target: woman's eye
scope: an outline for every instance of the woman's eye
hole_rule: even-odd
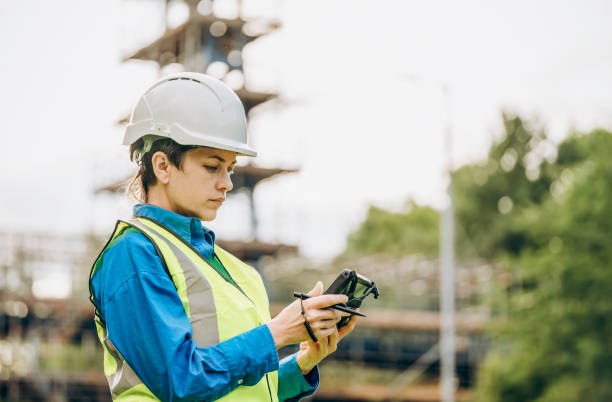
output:
[[[213,173],[217,171],[217,166],[205,166],[207,165],[203,166],[210,172]]]

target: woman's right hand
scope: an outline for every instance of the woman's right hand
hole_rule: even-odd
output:
[[[325,295],[321,295],[323,286],[320,280],[308,294],[311,298],[302,301],[306,317],[314,333],[317,338],[323,338],[332,334],[336,329],[336,325],[342,316],[347,316],[350,314],[331,309],[323,309],[326,307],[341,303],[345,303],[349,300],[346,295],[333,294]],[[298,299],[283,309],[277,316],[267,323],[276,345],[277,349],[290,344],[296,344],[310,339],[304,323],[304,318],[301,313],[301,300]]]

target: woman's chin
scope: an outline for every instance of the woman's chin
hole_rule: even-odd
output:
[[[213,221],[216,217],[217,213],[217,209],[213,209],[215,210],[210,210],[200,211],[200,213],[198,215],[200,220],[205,221]]]

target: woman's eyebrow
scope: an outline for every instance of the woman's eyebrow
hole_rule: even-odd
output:
[[[213,158],[218,160],[223,163],[227,162],[225,160],[225,159],[217,155],[214,155],[206,157],[209,158]],[[231,164],[233,165],[234,164],[238,161],[234,160]]]

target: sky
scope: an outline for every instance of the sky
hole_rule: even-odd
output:
[[[571,130],[612,129],[612,2],[605,1],[455,1],[253,0],[244,2],[244,15],[280,18],[283,28],[250,44],[244,54],[247,85],[252,89],[278,92],[281,100],[254,109],[249,122],[250,142],[259,152],[256,162],[261,166],[299,168],[300,172],[261,183],[254,192],[260,223],[257,233],[262,240],[297,244],[304,255],[323,260],[343,251],[347,235],[365,218],[369,204],[399,210],[408,199],[438,207],[444,205],[445,167],[444,128],[450,121],[453,167],[480,160],[501,130],[502,109],[536,121],[559,143]],[[125,55],[155,40],[163,31],[162,1],[149,0],[66,0],[50,1],[0,1],[0,113],[2,124],[4,174],[0,176],[0,231],[30,231],[74,234],[92,231],[103,234],[111,231],[115,219],[129,214],[130,202],[119,197],[93,196],[93,188],[127,176],[133,168],[121,143],[123,129],[114,123],[129,111],[141,92],[161,74],[155,63],[139,61],[121,62]],[[243,194],[234,194],[209,226],[222,238],[248,238],[248,211]],[[441,85],[450,87],[450,97],[443,96]]]

